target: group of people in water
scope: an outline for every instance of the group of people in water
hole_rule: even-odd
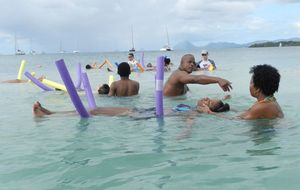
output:
[[[273,94],[278,91],[280,79],[280,75],[277,69],[269,65],[256,65],[251,68],[250,73],[252,75],[249,88],[251,96],[258,100],[249,109],[238,115],[238,118],[247,120],[260,119],[270,119],[281,118],[283,117],[283,113]],[[182,57],[179,67],[172,73],[166,82],[163,89],[163,93],[165,97],[181,96],[187,93],[189,89],[187,85],[190,84],[199,84],[204,85],[217,83],[221,89],[226,92],[232,90],[231,82],[222,78],[203,75],[192,75],[191,73],[196,70],[201,69],[202,65],[195,62],[195,57],[191,54],[187,54]],[[100,87],[98,91],[99,94],[108,94],[108,96],[116,96],[120,97],[137,95],[139,92],[139,83],[129,78],[132,68],[128,62],[123,62],[118,65],[118,73],[120,76],[120,80],[113,82],[110,87],[106,84]],[[165,109],[165,116],[177,114],[204,113],[210,114],[218,116],[224,116],[218,112],[225,112],[230,110],[229,104],[225,103],[221,100],[208,98],[207,97],[199,100],[195,106],[180,104],[171,109]],[[90,111],[90,115],[100,115],[117,116],[121,115],[132,116],[137,116],[142,110],[122,107],[101,107]],[[40,102],[36,102],[33,107],[33,114],[38,117],[59,113],[60,112],[52,112],[41,106]],[[216,68],[215,64],[207,59],[206,61],[213,65],[214,69]],[[150,111],[154,115],[154,110],[152,108],[146,111]],[[208,52],[202,52],[203,56],[207,56]]]

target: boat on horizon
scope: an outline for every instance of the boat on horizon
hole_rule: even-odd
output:
[[[173,50],[170,45],[170,43],[168,31],[167,26],[166,28],[166,32],[167,40],[167,44],[160,49],[160,51],[172,51]]]
[[[17,41],[17,38],[15,34],[14,38],[15,46],[15,55],[25,55],[25,52],[19,49]]]
[[[133,26],[131,26],[131,36],[132,44],[132,48],[128,50],[130,51],[128,52],[135,52],[136,51],[134,47],[133,33]]]

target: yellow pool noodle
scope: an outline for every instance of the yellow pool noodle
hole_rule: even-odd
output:
[[[42,82],[44,84],[51,87],[59,89],[63,91],[67,92],[67,90],[65,86],[56,82],[45,79],[43,79]]]
[[[22,78],[23,73],[24,73],[26,62],[26,60],[22,60],[21,63],[18,74],[17,79],[21,80]]]
[[[111,85],[114,81],[114,76],[113,75],[109,75],[109,80],[108,85],[111,86]]]
[[[208,68],[209,71],[213,71],[214,69],[214,67],[211,63]]]
[[[31,74],[34,78],[36,74],[35,72],[31,72]],[[28,83],[31,83],[31,80],[28,80]]]

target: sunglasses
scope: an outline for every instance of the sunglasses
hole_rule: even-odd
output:
[[[207,54],[202,54],[202,56],[207,56]]]

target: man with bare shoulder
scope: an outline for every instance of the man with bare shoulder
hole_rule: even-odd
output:
[[[131,80],[130,81],[129,76],[131,73],[130,67],[128,63],[127,62],[123,62],[119,64],[118,69],[118,74],[119,74],[121,79],[118,81],[113,82],[110,87],[110,90],[108,96],[130,96],[137,95],[139,91],[139,84],[137,81]]]
[[[164,87],[164,96],[177,96],[184,95],[188,90],[187,84],[202,84],[204,85],[209,84],[218,83],[221,88],[225,91],[230,91],[231,88],[232,90],[231,83],[230,81],[217,77],[212,77],[204,75],[190,75],[192,72],[194,68],[195,64],[195,59],[193,55],[191,54],[187,54],[182,57],[180,65],[178,69],[174,71],[170,77],[169,78]]]
[[[242,119],[250,120],[255,119],[268,119],[281,118],[284,116],[282,111],[274,96],[274,92],[278,91],[280,79],[280,75],[277,69],[269,65],[261,65],[253,66],[250,71],[252,77],[250,83],[250,88],[249,86],[251,96],[257,99],[256,103],[249,109],[239,116]]]

